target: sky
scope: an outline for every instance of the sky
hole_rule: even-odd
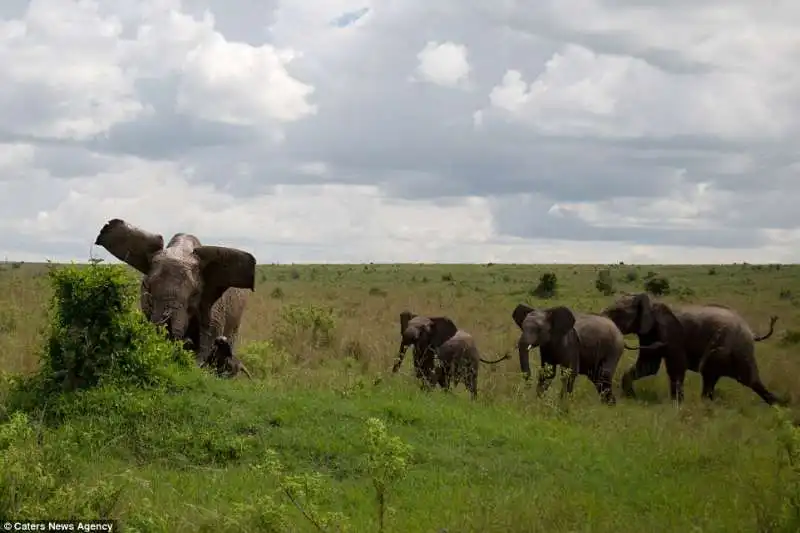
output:
[[[800,261],[800,31],[800,2],[608,0],[436,0],[2,0],[0,14],[0,259],[28,261],[115,260],[93,241],[105,222],[116,217],[168,239],[176,232],[194,233],[204,243],[247,249],[261,263],[445,262],[450,263],[763,263]]]

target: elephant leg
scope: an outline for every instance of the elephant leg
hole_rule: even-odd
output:
[[[601,367],[598,371],[595,377],[594,382],[595,387],[603,403],[610,405],[616,405],[616,399],[613,393],[612,384],[612,374],[606,369]]]
[[[652,376],[657,374],[661,364],[661,357],[649,355],[645,356],[640,353],[636,363],[627,370],[622,377],[621,382],[621,386],[625,395],[630,398],[636,397],[633,385],[634,381],[646,377]]]
[[[555,377],[556,371],[556,365],[546,365],[543,363],[539,373],[536,392],[538,397],[540,397],[547,391]]]
[[[761,397],[763,401],[770,405],[776,404],[780,405],[784,405],[786,403],[778,398],[766,388],[764,384],[758,379],[748,385],[753,391]]]
[[[710,401],[712,401],[714,397],[715,387],[721,376],[717,373],[712,371],[705,371],[701,374],[702,376],[702,390],[701,397]]]
[[[572,395],[574,388],[574,384],[577,377],[577,372],[573,369],[569,367],[562,366],[561,371],[562,387],[560,397],[564,398],[568,395]]]
[[[669,379],[670,387],[670,397],[673,403],[677,406],[683,402],[684,398],[684,385],[686,370],[686,366],[680,362],[675,360],[675,358],[667,357],[666,360],[666,368]]]
[[[477,387],[477,377],[478,373],[477,364],[476,365],[468,367],[464,369],[464,382],[467,389],[469,390],[472,400],[476,400],[478,392]]]
[[[435,378],[435,382],[444,390],[448,390],[450,385],[449,381],[450,381],[448,376],[444,369],[440,368],[436,373]]]
[[[777,404],[782,405],[787,403],[777,397],[767,389],[761,380],[757,366],[754,359],[754,355],[752,351],[744,353],[735,353],[731,355],[734,362],[734,378],[741,384],[755,392],[763,401],[769,405]]]

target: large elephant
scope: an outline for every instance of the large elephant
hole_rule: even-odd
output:
[[[471,334],[458,328],[450,318],[442,316],[428,317],[416,315],[408,311],[400,313],[401,341],[397,360],[392,368],[393,373],[397,372],[402,363],[407,348],[413,345],[413,360],[416,376],[424,387],[432,387],[438,384],[445,390],[449,390],[451,386],[455,387],[462,381],[470,392],[473,400],[477,398],[477,380],[479,363],[495,364],[509,358],[507,354],[496,360],[491,361],[481,358],[474,339]]]
[[[637,334],[639,341],[639,354],[636,362],[623,374],[622,387],[627,396],[634,397],[633,382],[637,379],[657,374],[663,359],[670,382],[670,397],[676,404],[683,401],[686,370],[700,373],[703,381],[702,397],[712,400],[715,387],[720,377],[729,377],[750,388],[768,404],[781,403],[762,383],[754,355],[754,343],[771,337],[777,317],[771,317],[769,331],[765,336],[755,336],[748,324],[739,314],[729,307],[714,304],[685,306],[681,308],[674,308],[662,302],[653,301],[647,293],[624,294],[603,310],[602,314],[610,318],[624,334]]]
[[[595,386],[603,402],[613,406],[616,402],[612,389],[612,379],[624,349],[623,335],[611,320],[603,316],[585,313],[575,313],[567,307],[559,306],[542,309],[535,309],[525,304],[518,304],[512,313],[512,318],[521,331],[518,343],[520,365],[526,379],[530,379],[529,349],[539,346],[542,370],[538,376],[537,393],[540,397],[551,384],[558,366],[562,367],[562,384],[561,397],[572,393],[577,374],[587,376]]]
[[[141,284],[141,310],[153,323],[165,326],[171,339],[183,340],[195,351],[198,364],[205,360],[216,337],[223,335],[229,340],[232,349],[236,339],[249,292],[254,291],[256,260],[252,254],[234,248],[204,245],[192,234],[176,233],[164,248],[162,235],[147,232],[120,219],[112,219],[103,226],[94,243],[103,247],[120,260],[125,262],[144,274]]]

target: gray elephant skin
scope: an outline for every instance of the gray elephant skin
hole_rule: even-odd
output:
[[[670,382],[670,396],[672,401],[679,404],[684,400],[684,382],[687,369],[702,375],[702,397],[712,401],[716,384],[721,377],[729,377],[750,388],[768,404],[785,403],[766,389],[760,378],[755,356],[754,343],[771,337],[777,316],[771,317],[769,333],[756,337],[744,318],[731,308],[717,304],[693,305],[677,308],[652,299],[648,293],[622,295],[601,312],[611,319],[624,334],[637,334],[639,341],[638,360],[623,374],[622,387],[627,396],[634,397],[633,382],[637,379],[657,374],[663,359]]]
[[[141,310],[152,323],[165,326],[171,339],[184,341],[195,352],[198,365],[206,359],[215,338],[225,335],[233,349],[249,293],[254,291],[256,259],[249,252],[227,247],[202,245],[196,236],[184,233],[176,233],[164,248],[164,237],[143,230],[120,219],[112,219],[103,226],[94,242],[143,274],[141,285]]]
[[[550,387],[558,366],[562,366],[562,397],[572,393],[577,375],[583,375],[591,380],[604,403],[615,405],[616,399],[612,390],[612,379],[624,349],[624,338],[617,326],[606,317],[597,314],[577,313],[564,306],[536,309],[524,304],[518,304],[512,312],[512,318],[521,331],[518,343],[520,366],[527,380],[530,376],[529,349],[539,347],[542,370],[539,375],[536,394],[540,396]]]
[[[480,363],[495,364],[509,358],[508,354],[492,361],[481,358],[473,336],[467,332],[458,328],[450,318],[443,316],[428,317],[416,315],[408,311],[400,313],[401,342],[396,362],[391,372],[396,373],[402,363],[405,353],[409,346],[413,346],[413,361],[416,377],[420,380],[423,387],[433,387],[437,384],[446,391],[463,381],[473,400],[477,399],[477,377]]]

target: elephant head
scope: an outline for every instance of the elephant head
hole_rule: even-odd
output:
[[[428,359],[428,352],[437,350],[459,330],[451,319],[441,316],[431,317],[419,316],[404,310],[400,315],[400,326],[401,340],[398,355],[398,359],[393,369],[395,373],[401,364],[405,353],[409,346],[414,346],[415,354],[415,369],[420,370],[417,365],[421,364],[420,359]]]
[[[609,318],[623,334],[636,334],[639,339],[639,355],[636,364],[623,375],[621,386],[627,395],[633,397],[633,381],[640,375],[646,375],[656,372],[663,358],[666,362],[667,372],[670,377],[670,393],[673,399],[679,402],[683,399],[683,382],[688,363],[685,333],[682,323],[669,306],[661,302],[653,302],[647,293],[624,295],[616,299],[613,303],[602,310],[600,314]]]
[[[523,304],[519,304],[512,313],[512,318],[522,332],[518,343],[520,366],[525,378],[529,380],[531,373],[529,359],[529,350],[538,346],[541,350],[546,346],[559,342],[572,330],[576,320],[574,313],[568,308],[564,306],[558,306],[545,309],[535,309]]]
[[[681,323],[668,305],[660,302],[653,302],[647,293],[623,295],[599,313],[611,319],[623,334],[636,334],[640,339],[640,346],[645,345],[651,349],[677,343],[682,340],[683,330]]]
[[[227,289],[233,287],[254,290],[256,260],[252,254],[233,248],[218,246],[204,246],[193,236],[181,233],[174,235],[165,249],[163,236],[144,231],[119,219],[113,219],[104,225],[94,243],[103,247],[120,260],[130,265],[143,274],[141,302],[142,311],[153,323],[165,326],[171,339],[190,339],[187,344],[196,347],[200,344],[199,330],[208,319],[211,307]]]

